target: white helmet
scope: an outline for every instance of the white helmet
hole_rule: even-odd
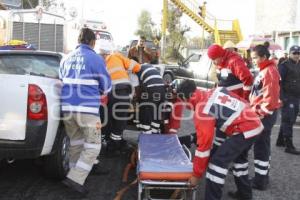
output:
[[[111,41],[100,39],[98,40],[96,40],[95,48],[94,48],[96,52],[96,53],[101,54],[111,54],[114,50],[114,45]]]

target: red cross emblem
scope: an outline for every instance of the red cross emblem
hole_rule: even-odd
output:
[[[227,96],[219,96],[218,99],[220,100],[222,104],[226,104],[227,102],[231,102],[230,98]]]

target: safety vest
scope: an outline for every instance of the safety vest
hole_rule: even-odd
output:
[[[131,73],[135,73],[139,72],[141,67],[140,64],[133,60],[129,59],[118,53],[114,53],[110,55],[106,58],[106,60],[107,70],[111,77],[112,83],[112,85],[121,84],[130,84],[129,76],[128,73],[133,72]]]

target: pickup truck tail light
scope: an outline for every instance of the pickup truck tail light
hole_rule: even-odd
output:
[[[47,103],[46,98],[44,93],[40,87],[34,84],[30,84],[28,88],[28,94],[27,113],[27,118],[30,120],[47,120]]]

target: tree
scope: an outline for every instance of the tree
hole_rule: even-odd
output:
[[[48,10],[52,9],[50,10],[56,10],[60,9],[65,10],[65,7],[63,2],[62,1],[58,2],[58,0],[42,0],[43,5],[44,9],[48,11]],[[22,0],[22,4],[24,9],[30,9],[34,8],[39,5],[39,0]]]
[[[138,19],[138,29],[135,33],[135,35],[139,36],[143,36],[146,37],[147,40],[153,40],[156,35],[154,27],[155,23],[152,20],[151,14],[147,11],[146,10],[142,10],[140,15]]]
[[[169,3],[168,9],[169,7],[168,14],[167,26],[169,34],[166,39],[166,59],[170,60],[174,60],[178,61],[179,60],[183,60],[183,56],[180,54],[180,50],[187,42],[186,38],[184,36],[186,32],[190,31],[190,27],[181,24],[180,20],[182,16],[182,12],[174,6],[170,4]]]

